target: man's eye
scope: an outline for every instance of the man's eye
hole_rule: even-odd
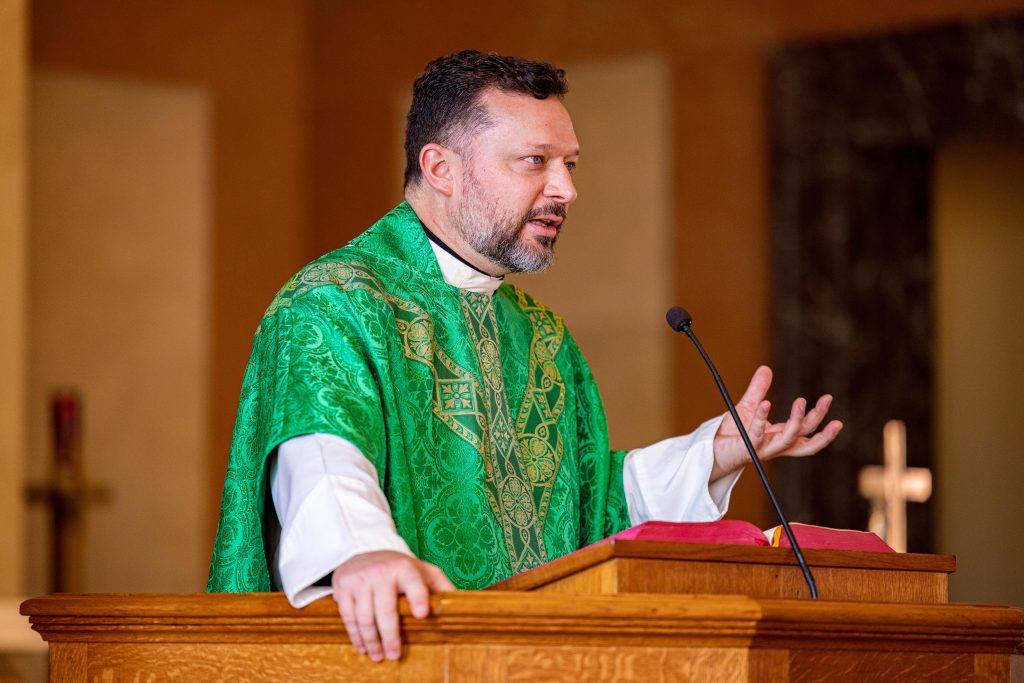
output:
[[[543,157],[539,155],[532,155],[525,157],[525,160],[531,164],[538,165],[543,164]]]
[[[567,169],[571,174],[574,171],[577,165],[576,162],[568,162],[565,164]]]

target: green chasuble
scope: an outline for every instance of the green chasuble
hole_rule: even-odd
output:
[[[312,262],[292,278],[272,301],[257,330],[241,394],[208,585],[209,592],[266,591],[271,589],[263,530],[263,513],[274,514],[268,492],[267,457],[284,440],[309,433],[330,433],[354,443],[374,465],[398,531],[415,555],[440,567],[458,588],[478,589],[599,540],[629,525],[622,485],[623,452],[610,452],[604,414],[597,388],[582,355],[558,316],[514,286],[504,284],[491,296],[461,290],[445,282],[419,219],[405,202],[348,245]]]

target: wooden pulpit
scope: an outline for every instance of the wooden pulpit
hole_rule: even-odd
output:
[[[948,556],[805,550],[823,599],[810,601],[791,551],[774,548],[618,540],[590,547],[484,590],[433,595],[430,617],[418,621],[402,603],[403,657],[397,662],[374,663],[351,649],[333,601],[327,597],[302,610],[291,608],[282,594],[211,594],[53,595],[27,600],[20,609],[50,646],[52,681],[411,681],[420,682],[501,681],[585,681],[589,683],[635,681],[1024,681],[1024,609],[947,603],[947,579],[956,562]]]

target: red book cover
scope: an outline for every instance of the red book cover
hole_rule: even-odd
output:
[[[878,552],[896,552],[873,532],[831,528],[795,523],[791,523],[790,527],[801,548],[808,548]],[[764,532],[771,540],[771,546],[790,549],[791,544],[781,525]]]
[[[651,521],[632,527],[612,536],[613,539],[682,542],[696,543],[769,546],[765,533],[749,522],[736,520],[722,520],[714,522],[694,523],[679,523],[659,521]]]
[[[723,520],[714,522],[694,523],[679,523],[660,521],[649,521],[622,531],[609,538],[613,539],[718,544],[768,546],[786,548],[792,547],[781,526],[762,531],[749,522],[737,520]],[[896,552],[872,532],[843,529],[837,529],[797,523],[792,523],[791,528],[802,548],[849,550],[876,552]]]

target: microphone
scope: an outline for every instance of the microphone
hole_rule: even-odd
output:
[[[765,473],[762,464],[736,411],[735,407],[721,378],[711,360],[691,329],[693,317],[682,307],[673,307],[666,313],[666,319],[670,327],[677,332],[683,331],[693,343],[710,370],[719,390],[736,425],[742,440],[754,464],[758,474],[791,545],[813,599],[819,598],[816,585],[807,563],[777,500],[773,490]]]

